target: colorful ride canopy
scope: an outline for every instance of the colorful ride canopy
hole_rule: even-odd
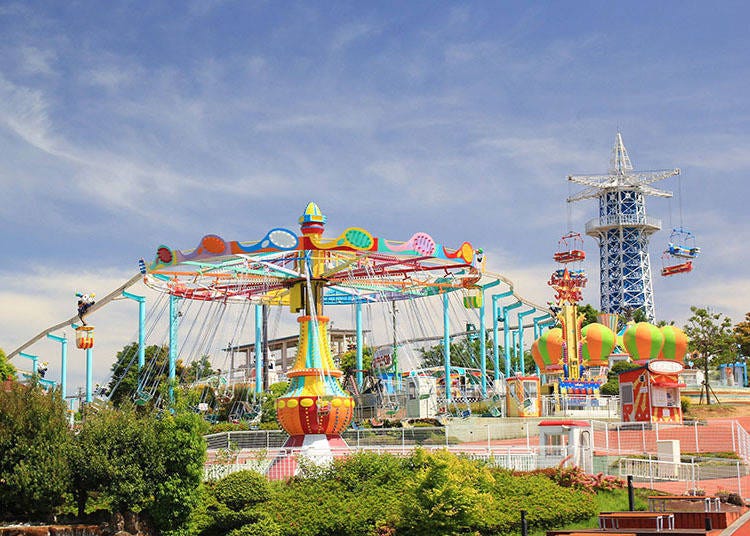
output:
[[[688,346],[688,337],[681,329],[675,326],[667,325],[660,328],[664,341],[663,346],[659,354],[658,358],[664,360],[669,360],[682,362],[687,352]]]
[[[215,234],[205,235],[194,249],[178,250],[162,245],[151,263],[141,263],[145,283],[152,288],[178,297],[195,300],[246,301],[275,305],[291,305],[295,301],[294,290],[300,288],[300,283],[313,281],[317,289],[322,289],[323,304],[347,304],[398,300],[430,296],[452,291],[480,287],[500,278],[480,272],[474,248],[468,241],[453,249],[439,244],[427,233],[417,232],[405,241],[394,241],[375,237],[367,230],[356,227],[347,228],[336,238],[323,237],[326,220],[315,203],[310,203],[300,220],[302,235],[285,228],[272,228],[260,240],[245,242],[226,240]]]
[[[561,372],[563,369],[561,361],[563,352],[563,332],[561,328],[555,327],[544,332],[532,345],[532,355],[536,364],[543,373],[548,373]]]
[[[582,364],[586,367],[599,366],[603,366],[608,364],[608,358],[614,349],[616,344],[616,335],[611,329],[604,325],[599,323],[591,323],[582,328],[583,343],[582,348],[583,360]]]
[[[644,322],[628,325],[622,337],[625,349],[633,361],[641,361],[658,358],[664,343],[664,335],[659,328],[649,323]]]

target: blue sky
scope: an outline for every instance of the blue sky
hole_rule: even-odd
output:
[[[709,305],[739,321],[750,308],[746,213],[750,159],[747,95],[750,73],[748,7],[742,2],[468,2],[134,2],[0,2],[0,182],[4,202],[0,217],[5,262],[0,265],[0,347],[8,351],[73,311],[76,289],[104,294],[134,273],[139,257],[150,258],[159,244],[190,249],[204,234],[215,233],[230,239],[250,240],[277,226],[293,227],[307,202],[314,199],[328,216],[331,232],[358,225],[389,239],[404,239],[421,230],[449,245],[468,240],[488,251],[490,268],[512,277],[523,294],[544,303],[552,297],[546,284],[558,238],[568,227],[567,174],[606,172],[615,135],[619,127],[636,169],[682,168],[682,176],[656,185],[682,194],[681,199],[648,201],[649,214],[663,219],[665,228],[682,223],[696,234],[704,252],[691,275],[664,279],[654,274],[657,318],[685,322],[691,305]],[[96,377],[105,378],[112,353],[131,338],[135,307],[117,306],[96,321],[112,330],[98,350]],[[592,285],[584,299],[598,306],[597,244],[586,238]],[[594,200],[571,207],[570,221],[577,230],[596,213]],[[652,267],[657,274],[667,231],[651,238]],[[54,356],[52,343],[40,343],[37,353]],[[75,362],[70,373],[80,379],[82,366]]]

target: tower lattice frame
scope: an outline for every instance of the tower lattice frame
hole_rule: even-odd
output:
[[[661,220],[648,216],[646,212],[646,196],[670,198],[673,192],[653,188],[651,184],[680,174],[680,169],[645,171],[634,171],[620,132],[618,132],[612,154],[610,171],[605,175],[568,175],[568,181],[587,186],[584,190],[567,198],[568,203],[594,198],[599,199],[599,216],[586,222],[585,233],[597,239],[600,249],[600,307],[603,312],[610,313],[627,314],[641,308],[649,321],[654,321],[655,313],[651,269],[648,248],[650,236],[661,228]]]

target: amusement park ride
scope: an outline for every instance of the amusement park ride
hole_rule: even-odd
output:
[[[268,307],[297,313],[298,336],[293,366],[273,372],[289,382],[286,392],[275,401],[278,422],[290,434],[286,447],[305,449],[323,459],[344,444],[340,434],[355,420],[367,418],[362,408],[374,399],[371,424],[390,419],[472,415],[470,401],[484,401],[491,416],[542,417],[543,394],[557,408],[562,400],[588,402],[600,396],[599,390],[614,359],[630,359],[644,367],[622,378],[622,419],[680,422],[678,373],[687,347],[686,335],[672,325],[659,328],[646,323],[619,325],[618,312],[637,304],[653,315],[646,239],[660,226],[645,215],[644,195],[671,196],[647,185],[680,172],[634,173],[618,132],[610,175],[603,177],[568,177],[590,187],[567,201],[600,197],[600,219],[586,225],[587,233],[600,238],[603,313],[598,322],[586,325],[578,306],[588,281],[582,265],[586,257],[581,234],[572,231],[561,237],[552,259],[558,264],[547,284],[555,291],[552,307],[539,306],[518,296],[508,278],[486,271],[484,253],[467,242],[454,249],[441,245],[425,232],[415,233],[405,242],[380,239],[361,227],[349,227],[334,238],[324,237],[327,219],[315,203],[309,203],[299,220],[300,234],[285,228],[273,228],[257,241],[230,241],[213,234],[204,236],[194,249],[180,250],[161,245],[152,261],[139,261],[139,273],[116,290],[95,302],[92,295],[80,295],[78,315],[39,334],[9,355],[34,359],[24,351],[44,337],[61,343],[61,388],[66,396],[67,339],[54,333],[70,325],[76,329],[76,347],[86,352],[86,403],[93,403],[93,366],[94,328],[84,320],[101,307],[122,298],[139,302],[138,340],[130,363],[110,383],[110,396],[131,366],[137,368],[138,388],[132,396],[136,405],[165,409],[173,402],[178,366],[216,352],[218,326],[232,307],[236,324],[227,328],[229,344],[219,346],[229,353],[245,347],[246,359],[239,381],[233,355],[230,366],[196,382],[205,392],[195,410],[214,423],[222,405],[231,420],[258,421],[271,364],[265,327]],[[353,375],[346,383],[330,344],[332,329],[328,309],[348,305],[353,312],[356,362]],[[392,322],[392,343],[375,349],[371,377],[365,378],[363,309],[381,307],[388,326]],[[689,272],[699,251],[691,232],[676,227],[665,251],[664,276]],[[441,343],[442,366],[404,368],[406,347],[416,341]],[[421,306],[411,323],[423,326],[442,317],[442,327],[426,327],[427,336],[396,336],[396,303],[402,313]],[[457,338],[478,342],[474,368],[455,365],[451,352]],[[151,346],[167,349],[166,360],[146,359],[147,336],[163,318],[167,322],[166,335]],[[157,298],[147,327],[144,297],[126,291],[142,281]],[[237,343],[254,308],[255,318],[254,361],[249,346]],[[533,328],[531,351],[537,374],[528,374],[524,359],[524,332]],[[465,331],[451,331],[451,322],[467,326]],[[160,389],[155,378],[163,378],[169,389]]]
[[[648,320],[653,321],[655,314],[650,262],[648,247],[650,235],[661,229],[661,221],[646,214],[645,196],[672,198],[672,192],[656,189],[651,184],[680,174],[680,169],[635,172],[620,134],[618,131],[612,154],[610,171],[603,175],[570,175],[567,180],[586,186],[584,190],[567,198],[568,203],[594,198],[599,200],[599,216],[585,224],[586,234],[598,239],[600,252],[600,302],[602,311],[613,314],[623,314],[636,309],[643,310]],[[672,231],[672,236],[662,258],[663,264],[661,275],[669,276],[692,271],[692,260],[698,255],[699,249],[695,247],[693,235],[681,227]]]

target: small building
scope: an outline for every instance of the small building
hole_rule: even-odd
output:
[[[679,375],[683,370],[683,366],[676,361],[662,360],[651,360],[644,366],[639,368],[621,372],[619,376],[622,422],[682,423],[683,419],[680,401],[680,390],[687,386],[679,381]]]
[[[540,417],[542,413],[541,394],[541,385],[539,376],[515,376],[509,377],[506,381],[506,404],[507,410],[506,415],[509,417]]]

